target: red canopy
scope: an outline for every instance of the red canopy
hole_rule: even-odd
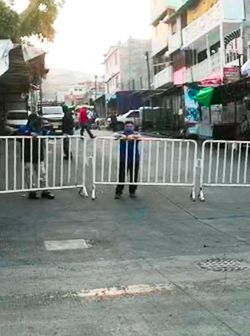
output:
[[[205,87],[215,87],[223,84],[223,79],[221,78],[221,74],[218,72],[216,72],[200,80],[200,84]]]

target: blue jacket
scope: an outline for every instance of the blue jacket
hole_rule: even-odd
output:
[[[21,126],[18,130],[18,134],[21,135],[26,135],[28,136],[32,134],[30,133],[35,133],[37,136],[52,135],[51,132],[44,129],[40,129],[39,131],[35,130],[28,124],[25,124],[27,125]]]
[[[127,154],[127,162],[128,166],[131,165],[133,165],[133,161],[135,157],[135,162],[138,163],[140,159],[139,148],[139,141],[137,140],[127,140],[121,139],[120,142],[120,161],[121,163],[125,163],[126,157],[126,152]]]
[[[33,138],[28,139],[30,138],[24,139],[25,140],[20,143],[24,145],[24,162],[31,162],[31,158],[32,159],[32,163],[38,164],[39,163],[43,161],[44,161],[44,141],[42,138],[40,141],[40,162],[38,162],[39,160],[39,141],[38,139],[33,137]],[[20,127],[18,131],[18,135],[23,135],[30,136],[32,132],[33,133],[34,133],[38,136],[48,135],[51,133],[50,132],[43,129],[39,130],[40,131],[33,130],[31,126],[27,124],[28,125],[22,126]],[[31,153],[31,142],[32,144],[32,156]]]

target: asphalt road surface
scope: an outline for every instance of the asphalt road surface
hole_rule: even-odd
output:
[[[194,203],[189,200],[189,188],[163,187],[139,187],[137,199],[130,199],[127,190],[121,200],[114,200],[114,186],[97,186],[97,200],[85,199],[79,196],[77,190],[56,191],[56,199],[52,201],[44,200],[32,201],[20,194],[0,195],[0,336],[48,336],[52,335],[71,336],[131,335],[146,336],[218,336],[249,335],[250,325],[249,315],[250,309],[250,216],[249,200],[250,192],[246,189],[211,189],[207,191],[207,201]]]

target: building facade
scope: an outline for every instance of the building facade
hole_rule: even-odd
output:
[[[69,89],[67,93],[64,94],[64,100],[66,104],[70,105],[74,105],[89,104],[97,99],[104,94],[105,90],[105,85],[104,81],[100,81],[96,80],[97,81],[88,81],[82,82],[77,85],[73,86]]]
[[[155,104],[165,107],[172,122],[172,128],[181,128],[186,120],[186,96],[188,87],[221,85],[235,82],[240,79],[240,68],[246,59],[250,57],[250,0],[175,0],[151,0],[151,23],[153,28],[152,41],[152,48],[154,75],[154,89],[166,89],[162,96],[155,100]],[[231,107],[227,106],[223,112],[231,110],[235,121],[235,105],[233,102]],[[205,118],[205,110],[202,116],[204,122],[212,123],[211,117]]]
[[[119,43],[116,45],[111,47],[105,56],[104,60],[105,70],[106,93],[111,95],[118,91],[136,90],[148,88],[149,84],[149,79],[152,79],[152,68],[150,63],[149,66],[150,69],[148,74],[147,64],[145,56],[147,52],[151,56],[151,40],[145,40],[129,38],[125,43]]]
[[[153,17],[153,60],[155,72],[154,80],[155,88],[161,87],[169,83],[176,85],[181,85],[186,83],[201,82],[208,80],[214,81],[214,83],[226,83],[239,78],[239,72],[237,68],[243,61],[242,56],[244,47],[243,40],[244,23],[246,18],[246,5],[244,0],[188,0],[180,2],[158,0],[166,5],[162,7],[162,12]],[[155,13],[155,4],[157,1],[152,0],[152,13]],[[158,33],[157,39],[155,33],[156,29]],[[159,68],[158,64],[163,64]],[[176,5],[175,9],[172,5]]]
[[[154,81],[153,79],[155,89],[162,87],[167,86],[173,82],[173,71],[171,62],[168,57],[169,47],[169,43],[171,43],[171,25],[166,23],[166,20],[174,14],[182,2],[179,0],[151,0],[151,13],[152,35],[152,55],[153,61]]]

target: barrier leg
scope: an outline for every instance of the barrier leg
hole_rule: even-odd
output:
[[[205,201],[205,197],[204,192],[202,187],[200,188],[199,197],[200,201],[204,202]]]
[[[83,197],[88,198],[88,193],[86,187],[87,186],[84,186],[80,189],[79,194],[79,195]]]
[[[96,198],[96,188],[94,184],[93,184],[92,188],[92,192],[91,196],[92,200],[95,200]]]
[[[193,187],[191,191],[191,192],[190,196],[191,200],[195,202],[196,200],[196,196],[195,187]]]

